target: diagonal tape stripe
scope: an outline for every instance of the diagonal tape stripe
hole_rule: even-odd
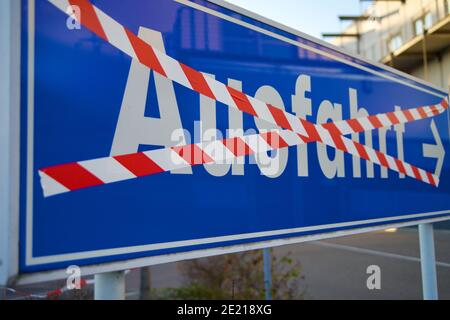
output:
[[[332,139],[325,137],[329,134],[316,125],[306,120],[292,121],[296,117],[274,106],[266,105],[272,116],[270,120],[260,116],[265,112],[256,112],[253,106],[256,99],[248,96],[241,92],[226,86],[215,80],[204,76],[199,72],[182,64],[151,46],[124,28],[139,61],[156,72],[197,92],[210,97],[228,105],[233,106],[227,94],[212,94],[223,87],[229,94],[238,109],[253,116],[278,125],[282,128],[296,132],[303,142],[322,142],[328,145],[347,152],[358,155],[376,163],[389,164],[385,161],[381,161],[377,158],[375,150],[354,142],[348,141],[346,137],[341,137],[343,144],[337,134],[333,134],[328,130]],[[114,42],[107,38],[101,21],[107,21],[106,27],[111,26],[118,30],[118,23],[110,17],[99,19],[96,14],[106,15],[87,0],[72,0],[80,4],[82,14],[86,13],[89,19],[84,20],[83,24],[106,41],[108,41],[122,51],[133,57],[130,53],[129,44],[117,35],[108,30],[112,34],[118,38]],[[336,124],[335,129],[351,128],[352,132],[340,132],[341,135],[360,132],[380,126],[386,127],[391,125],[410,121],[411,117],[401,117],[391,113],[377,115],[377,119],[365,117],[357,119],[344,120]],[[422,119],[433,116],[438,112],[442,112],[449,106],[445,100],[439,104],[444,108],[415,108]],[[415,173],[410,165],[406,165],[407,172],[410,176],[421,177]],[[292,123],[302,125],[291,127]],[[60,0],[50,0],[54,4]],[[373,159],[367,154],[369,150]],[[62,5],[56,5],[59,9]],[[306,129],[306,133],[300,129]],[[165,72],[166,67],[169,73]],[[258,108],[263,104],[259,103]],[[341,124],[345,122],[347,126]]]
[[[186,75],[186,76],[189,81],[191,85],[193,90],[199,93],[212,99],[217,100],[210,88],[203,75],[199,72],[185,65],[186,64],[181,64],[181,67]]]
[[[258,116],[257,115],[254,109],[249,100],[245,94],[233,88],[229,87],[227,87],[228,90],[232,98],[240,111],[247,113],[254,116]]]
[[[62,165],[55,166],[39,170],[55,180],[66,188],[72,191],[80,189],[100,185],[105,183],[102,181],[86,169],[77,163],[71,163]]]
[[[69,0],[69,3],[73,6],[79,7],[80,11],[79,10],[80,16],[76,16],[77,20],[84,26],[92,31],[105,41],[109,41],[104,30],[102,26],[92,3],[88,0]],[[74,11],[77,12],[79,11]]]
[[[143,153],[134,153],[136,154],[131,154],[115,156],[114,159],[117,161],[132,173],[136,176],[139,177],[145,176],[156,173],[164,172],[164,170],[156,164],[153,160],[148,157]]]
[[[124,166],[124,170],[129,170],[131,179],[137,176],[141,177],[200,164],[215,162],[223,163],[234,158],[307,143],[302,138],[289,130],[273,130],[263,133],[236,137],[197,144],[161,149],[134,154],[89,160],[90,165],[83,168],[82,175],[86,176],[86,169],[89,177],[94,175],[94,179],[86,179],[82,186],[73,186],[73,182],[67,182],[78,179],[79,169],[70,168],[75,164],[60,165],[39,171],[44,191],[46,197],[70,191],[70,187],[76,189],[84,188],[112,182],[111,176],[105,181],[98,181],[95,177],[99,170],[89,171],[90,168],[97,168],[104,165],[108,159],[115,161]],[[349,153],[371,161],[382,166],[386,166],[390,169],[416,178],[417,173],[414,172],[413,166],[391,156],[386,156],[380,152],[364,146],[349,139],[341,136],[342,142]],[[428,179],[424,179],[420,173],[421,181],[437,187],[439,178],[428,172],[424,172]],[[171,152],[179,157],[175,159],[171,158]],[[125,175],[116,181],[126,180]],[[411,168],[410,172],[404,168]],[[184,160],[179,163],[179,159]]]

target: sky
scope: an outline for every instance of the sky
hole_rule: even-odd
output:
[[[225,0],[229,2],[291,27],[318,38],[321,38],[321,32],[340,32],[346,24],[338,20],[338,15],[359,15],[371,2],[356,0]]]

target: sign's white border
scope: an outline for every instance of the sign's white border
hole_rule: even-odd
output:
[[[164,263],[195,258],[288,244],[380,230],[389,227],[400,227],[418,224],[424,222],[434,222],[446,220],[450,217],[433,218],[433,216],[450,213],[450,210],[410,215],[334,224],[309,227],[287,229],[200,239],[109,249],[40,257],[33,257],[33,229],[33,166],[34,98],[34,74],[35,8],[35,0],[28,0],[28,68],[27,102],[28,114],[27,142],[26,213],[26,248],[25,263],[30,266],[34,265],[123,254],[203,244],[287,234],[309,231],[318,231],[331,228],[354,226],[387,222],[379,226],[340,231],[324,234],[256,242],[255,243],[170,254],[88,266],[83,268],[84,275]],[[431,91],[388,75],[354,63],[331,54],[279,35],[205,7],[186,0],[173,0],[183,4],[227,20],[317,53],[367,71],[388,79],[443,98],[443,96]],[[285,31],[292,33],[353,57],[355,56],[272,21],[220,0],[207,0],[209,1]],[[19,283],[30,283],[66,277],[63,270],[23,274],[19,279]],[[414,80],[441,91],[446,92],[435,86],[380,64],[375,64],[376,66],[386,70]],[[393,221],[412,218],[421,218],[425,220],[399,223],[389,223]],[[360,57],[355,58],[366,61]]]

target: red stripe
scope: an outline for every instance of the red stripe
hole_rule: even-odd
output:
[[[400,172],[401,173],[406,175],[406,171],[404,166],[401,160],[397,159],[395,159],[396,164]]]
[[[417,108],[417,109],[419,113],[422,118],[426,118],[428,117],[426,113],[427,112],[425,112],[423,107],[419,107],[421,108]]]
[[[173,150],[177,153],[187,162],[192,165],[196,165],[206,163],[211,163],[215,161],[209,157],[205,152],[196,145],[195,144],[191,144],[191,145],[182,146],[178,147],[172,147],[172,151]]]
[[[435,105],[430,106],[431,109],[433,114],[433,115],[437,116],[435,115],[439,115],[439,111]]]
[[[274,132],[269,132],[265,133],[262,133],[261,136],[267,143],[269,145],[273,148],[275,149],[288,147],[289,146],[285,141],[278,133]]]
[[[258,115],[256,113],[249,101],[246,95],[243,93],[230,87],[227,87],[228,90],[230,94],[238,108],[240,110],[251,115],[256,116]]]
[[[355,133],[360,132],[364,132],[365,130],[361,125],[358,120],[354,119],[348,119],[347,122],[353,130]]]
[[[375,128],[379,128],[383,127],[383,125],[378,118],[378,116],[376,115],[372,115],[368,117],[368,119],[370,122],[374,127]]]
[[[62,165],[55,166],[40,170],[70,190],[74,190],[81,189],[87,187],[95,186],[104,184],[105,183],[92,174],[83,167],[77,163],[71,163]]]
[[[222,141],[226,148],[227,147],[236,157],[243,156],[253,154],[254,152],[246,142],[242,139],[238,137],[233,137],[235,138],[224,139],[226,140]]]
[[[410,120],[410,122],[415,120],[410,111],[408,110],[404,110],[402,111],[405,116],[406,117],[409,122]]]
[[[313,142],[313,140],[300,134],[297,134],[297,135],[304,143]]]
[[[152,160],[143,153],[136,153],[132,154],[116,156],[113,158],[116,160],[137,177],[140,177],[163,172],[165,171],[160,167]]]
[[[366,151],[364,146],[362,144],[355,142],[353,142],[361,158],[365,159],[366,160],[370,160],[368,155]]]
[[[399,122],[399,121],[393,112],[389,112],[385,114],[388,116],[386,117],[388,117],[392,124],[398,124]]]
[[[430,172],[426,172],[426,173],[431,185],[436,186],[436,182],[433,176]]]
[[[375,150],[377,151],[375,151],[378,158],[382,166],[389,168],[389,165],[386,158],[384,154],[379,151]]]
[[[313,142],[317,141],[318,142],[322,142],[322,141],[315,127],[315,125],[308,121],[303,119],[300,119],[308,135],[307,137],[302,137],[304,136],[299,135],[303,140],[305,142]]]
[[[449,107],[448,103],[446,99],[443,99],[440,104],[446,109]]]
[[[194,91],[198,92],[199,93],[212,99],[216,100],[216,98],[212,92],[203,75],[199,72],[184,64],[180,63],[181,68],[182,68]]]
[[[292,129],[286,116],[283,110],[277,108],[270,104],[267,104],[267,106],[273,117],[275,121],[278,126],[284,129],[287,129],[292,131]]]
[[[415,176],[417,180],[422,180],[422,178],[417,167],[411,165],[411,167]]]
[[[167,77],[165,72],[160,63],[152,47],[147,43],[138,37],[132,32],[125,28],[125,31],[136,54],[140,62],[149,68],[162,75],[165,77]]]
[[[347,149],[343,141],[341,133],[334,123],[330,122],[328,123],[322,125],[322,126],[329,131],[330,135],[332,138],[337,148],[342,151],[347,152]]]
[[[86,0],[69,0],[69,3],[73,6],[78,6],[80,10],[80,17],[77,17],[77,20],[84,26],[96,34],[108,43],[108,39],[100,22],[93,6],[90,1]],[[76,12],[78,10],[73,10]]]

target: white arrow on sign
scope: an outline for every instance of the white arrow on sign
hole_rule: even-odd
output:
[[[435,175],[440,176],[442,168],[445,155],[445,150],[442,143],[440,136],[435,123],[432,119],[430,125],[436,144],[423,144],[423,153],[424,157],[437,159],[437,162],[435,171]]]

